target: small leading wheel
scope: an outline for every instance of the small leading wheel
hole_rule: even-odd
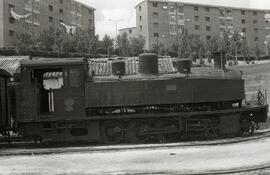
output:
[[[120,121],[114,120],[108,120],[104,122],[103,121],[101,128],[101,134],[103,142],[107,144],[116,144],[122,141],[122,140],[124,136],[124,132],[123,125]]]
[[[255,129],[255,124],[253,122],[245,121],[241,127],[241,132],[242,136],[249,136],[253,134]]]
[[[33,136],[33,140],[35,144],[42,143],[43,140],[41,136]]]
[[[140,119],[136,119],[129,122],[127,128],[127,140],[132,143],[141,143],[146,142],[149,138],[150,135],[147,132],[151,129],[151,125],[145,120]]]
[[[178,122],[172,119],[167,119],[163,118],[165,119],[159,119],[159,120],[155,122],[154,127],[162,133],[158,135],[158,139],[161,141],[168,142],[172,142],[176,140],[179,136],[179,131]]]

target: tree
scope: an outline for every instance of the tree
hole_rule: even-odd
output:
[[[152,45],[151,47],[153,52],[154,52],[160,55],[166,55],[167,54],[167,50],[163,43],[161,43],[157,38]]]
[[[191,50],[189,39],[190,39],[188,33],[187,29],[184,29],[182,33],[177,35],[175,39],[176,45],[177,47],[178,45],[177,53],[178,51],[178,57],[181,58],[190,57],[192,52]]]
[[[240,51],[241,55],[243,55],[245,57],[246,61],[249,61],[250,57],[250,48],[249,48],[247,40],[245,38],[241,40],[240,45]],[[257,55],[257,52],[255,47],[255,55]],[[259,58],[260,53],[259,49],[258,52],[259,51],[258,56]]]
[[[17,49],[19,53],[24,52],[30,52],[32,49],[33,44],[33,40],[31,38],[31,34],[29,33],[21,33],[23,34],[18,34],[16,37],[16,49]]]
[[[187,29],[184,29],[182,32],[176,35],[170,47],[170,52],[174,54],[175,53],[177,53],[178,57],[181,58],[193,58],[194,60],[200,57],[204,57],[205,48],[204,44],[200,38],[199,36],[193,34],[189,35]]]
[[[208,39],[206,43],[206,48],[204,49],[206,49],[205,53],[206,59],[207,57],[209,63],[211,63],[211,61],[212,53],[218,50],[219,44],[219,40],[217,36],[212,37],[209,41]]]
[[[114,42],[112,38],[108,35],[107,34],[103,37],[102,46],[104,50],[105,48],[107,55],[111,55],[113,48],[113,42]]]
[[[28,52],[28,53],[38,48],[40,42],[39,41],[39,37],[40,33],[35,29],[29,25],[27,24],[22,26],[25,26],[22,29],[21,33],[17,34],[16,37],[15,45],[17,50],[18,50],[20,54],[20,52]]]
[[[130,38],[130,42],[131,52],[132,56],[137,56],[142,53],[145,46],[145,38],[141,35],[137,36],[139,37],[134,37]]]
[[[51,26],[50,27],[48,30],[43,30],[43,32],[41,32],[39,39],[40,42],[39,47],[40,50],[51,51],[55,50],[54,49],[55,41],[56,36],[55,38],[55,28]]]
[[[127,35],[127,33],[123,33],[122,35],[118,35],[117,38],[117,44],[119,47],[119,52],[120,56],[122,56],[126,57],[132,55],[130,54],[131,52],[130,45]]]
[[[256,56],[256,59],[260,59],[259,58],[261,54],[261,51],[258,45],[257,43],[254,49],[255,51],[254,52]]]

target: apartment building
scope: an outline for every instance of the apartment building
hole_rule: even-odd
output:
[[[135,27],[127,27],[129,28],[124,28],[119,30],[119,35],[121,35],[125,33],[126,33],[128,38],[137,37],[138,35],[137,28]]]
[[[77,28],[81,28],[84,30],[92,30],[95,34],[95,9],[85,4],[79,2],[75,0],[0,0],[0,48],[13,48],[15,45],[16,35],[21,33],[27,30],[33,30],[33,32],[40,31],[47,29],[52,25],[64,27],[66,30],[66,32],[74,32]]]
[[[146,40],[146,49],[150,49],[152,44],[157,40],[169,47],[172,40],[176,35],[180,33],[185,29],[187,29],[188,33],[200,36],[201,40],[205,42],[215,36],[219,37],[222,36],[224,31],[229,31],[232,33],[236,31],[241,32],[245,35],[249,44],[250,48],[255,48],[257,44],[264,52],[266,36],[266,27],[265,10],[229,7],[209,5],[202,4],[188,3],[180,1],[152,0],[144,0],[135,7],[136,11],[136,25],[138,33],[144,36]]]

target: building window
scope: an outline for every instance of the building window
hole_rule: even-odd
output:
[[[211,40],[211,36],[207,35],[209,36],[206,36],[206,40],[209,40],[207,41]]]
[[[170,21],[171,23],[175,23],[176,21],[176,17],[173,15],[170,16]]]
[[[158,22],[154,22],[153,25],[156,29],[157,28],[159,27],[159,23]]]
[[[194,28],[195,30],[199,30],[200,26],[199,25],[195,25]]]
[[[139,10],[141,13],[141,6],[139,6]]]
[[[246,28],[242,28],[242,32],[245,33],[246,32]]]
[[[219,9],[219,15],[222,17],[226,16],[224,14],[224,9]]]
[[[64,22],[61,18],[59,21],[60,23],[64,23]]]
[[[175,13],[175,7],[174,6],[170,6],[170,13]]]
[[[230,14],[232,12],[230,11],[232,10],[228,9],[227,8],[226,13]]]
[[[245,10],[241,10],[241,14],[244,15],[245,15]]]
[[[211,31],[211,27],[210,26],[206,26],[206,31]]]
[[[49,5],[49,11],[53,11],[53,6],[51,5]]]
[[[139,17],[140,21],[142,21],[142,16]]]
[[[254,19],[253,24],[257,24],[257,20],[255,20]]]
[[[205,17],[205,21],[210,22],[210,17]]]
[[[154,33],[154,37],[158,38],[159,37],[159,33]]]
[[[91,16],[92,13],[92,10],[89,9],[88,12]]]
[[[129,33],[130,34],[132,34],[132,30],[130,28]]]
[[[12,37],[13,37],[15,32],[13,30],[9,30],[9,36]]]
[[[142,28],[143,29],[141,24],[140,27],[140,32],[142,32]]]
[[[15,19],[13,17],[9,17],[9,22],[10,24],[14,24],[15,23]]]
[[[179,6],[178,8],[178,12],[181,13],[183,13],[183,6]]]
[[[156,12],[153,13],[153,18],[158,18],[158,13]]]
[[[154,8],[158,7],[158,3],[157,2],[153,2],[152,6],[153,4],[153,7],[156,7]]]
[[[258,32],[258,28],[254,28],[254,32],[257,33]]]
[[[178,15],[178,20],[184,20],[184,15]]]
[[[32,12],[32,11],[36,13],[39,13],[40,11],[40,0],[25,0],[25,10]]]
[[[194,16],[194,20],[197,21],[199,21],[199,16]]]
[[[210,11],[210,8],[209,7],[205,7],[205,11],[208,12]]]
[[[50,16],[49,18],[49,22],[53,22],[53,17]]]
[[[62,4],[63,4],[63,0],[59,0],[59,3]]]
[[[199,7],[198,6],[194,6],[194,11],[198,11]]]
[[[63,14],[63,9],[59,9],[59,13],[62,14]]]
[[[257,41],[260,39],[257,37],[255,37],[254,40]]]
[[[242,19],[242,24],[245,24],[246,22],[246,20],[244,19]]]
[[[253,15],[256,16],[257,14],[257,12],[255,11],[253,11]]]
[[[89,19],[89,25],[92,25],[92,19]]]

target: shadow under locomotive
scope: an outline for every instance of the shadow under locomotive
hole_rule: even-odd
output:
[[[177,72],[160,73],[161,61],[155,54],[143,54],[131,64],[125,60],[108,60],[102,63],[99,74],[93,70],[92,64],[85,59],[72,59],[60,60],[54,59],[22,61],[19,74],[15,77],[16,81],[10,86],[15,94],[12,102],[7,101],[15,112],[13,127],[24,137],[30,137],[40,141],[64,142],[69,141],[80,141],[101,142],[112,144],[123,142],[139,143],[154,140],[169,142],[180,140],[223,137],[223,136],[248,135],[252,134],[258,123],[267,121],[268,107],[265,94],[260,91],[256,93],[257,100],[247,101],[244,89],[244,82],[240,71],[225,69],[225,56],[223,52],[213,53],[215,64],[214,68],[209,67],[191,68],[191,59],[179,59],[176,63]],[[7,128],[11,128],[10,116],[7,111],[6,117],[1,116],[1,127],[2,133],[9,133]],[[95,69],[101,65],[94,63]],[[136,71],[128,73],[131,68]],[[171,65],[165,65],[169,70]],[[103,68],[107,68],[106,72]]]

